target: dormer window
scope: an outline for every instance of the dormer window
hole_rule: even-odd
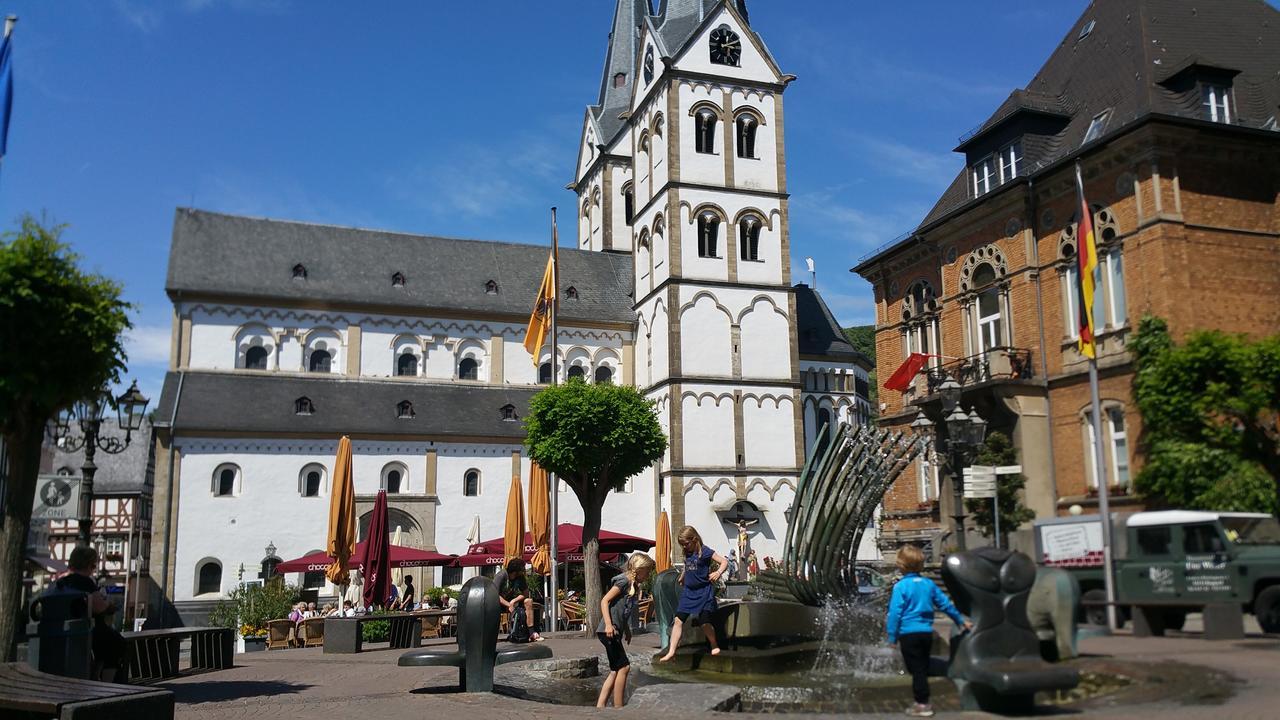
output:
[[[392,286],[396,288],[401,288],[405,286],[406,278],[401,272],[397,272],[392,275]]]
[[[1086,144],[1100,137],[1105,130],[1110,116],[1110,108],[1096,115],[1092,120],[1085,134],[1082,144]]]
[[[999,164],[1000,180],[1001,184],[1008,182],[1017,177],[1021,163],[1021,149],[1020,142],[1014,142],[1001,149],[999,153]]]
[[[495,295],[499,293],[499,287],[495,280],[488,280],[485,285],[485,290],[486,294]]]
[[[295,414],[298,415],[308,416],[314,414],[315,410],[313,402],[308,398],[304,396],[299,398],[295,402]]]
[[[994,178],[993,160],[992,156],[988,155],[975,163],[971,168],[972,182],[974,198],[990,192]]]
[[[565,293],[567,298],[575,300],[579,299],[579,293],[575,286],[571,286],[566,289]]]
[[[294,266],[292,270],[292,278],[296,280],[303,280],[307,279],[307,271],[304,265],[299,263]]]
[[[412,402],[405,400],[397,403],[397,419],[413,419],[416,415]]]
[[[502,421],[514,421],[518,420],[515,406],[510,404],[500,407],[500,413]]]
[[[1210,121],[1228,124],[1232,123],[1230,101],[1230,86],[1206,83],[1201,86],[1202,97],[1207,117]]]

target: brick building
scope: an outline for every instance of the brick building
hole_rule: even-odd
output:
[[[868,255],[852,269],[875,287],[878,377],[886,380],[912,351],[936,354],[906,392],[882,391],[881,423],[904,429],[923,408],[937,420],[940,382],[951,376],[964,386],[962,401],[1015,441],[1027,482],[1025,503],[1041,517],[1064,513],[1073,504],[1096,509],[1096,482],[1090,442],[1087,362],[1076,350],[1076,320],[1070,298],[1074,283],[1077,215],[1075,164],[1080,163],[1097,233],[1100,277],[1095,307],[1105,460],[1115,509],[1136,509],[1142,502],[1129,487],[1143,459],[1138,443],[1142,422],[1131,397],[1132,358],[1125,345],[1145,313],[1165,317],[1175,337],[1207,327],[1257,336],[1280,331],[1280,207],[1276,203],[1280,182],[1280,12],[1260,0],[1195,3],[1183,0],[1112,0],[1090,4],[1027,87],[1014,90],[986,122],[962,137],[955,151],[965,154],[966,166],[915,230]],[[898,479],[885,501],[885,549],[909,541],[948,547],[952,490],[948,472],[938,473],[938,457],[926,457]]]

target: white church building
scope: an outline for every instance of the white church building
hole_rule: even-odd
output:
[[[548,248],[235,216],[182,208],[176,212],[166,287],[174,306],[171,366],[158,402],[152,570],[156,583],[181,612],[193,614],[278,561],[320,550],[325,545],[330,474],[339,435],[352,436],[358,509],[367,515],[379,488],[388,491],[392,528],[400,528],[404,545],[462,554],[471,541],[501,536],[510,478],[531,475],[521,425],[530,397],[551,380],[550,342],[535,365],[522,345]],[[780,555],[797,476],[821,422],[866,422],[869,361],[850,345],[820,295],[804,284],[792,285],[782,97],[790,82],[749,24],[744,0],[664,0],[654,13],[646,0],[618,0],[598,100],[585,111],[574,181],[578,237],[561,248],[559,378],[633,384],[652,400],[671,445],[665,457],[608,499],[603,527],[652,538],[658,513],[668,511],[673,529],[691,523],[712,547],[727,553],[737,535],[727,518],[752,517],[752,548],[761,556]],[[412,570],[420,585],[459,583],[468,569]],[[560,488],[561,521],[581,521],[575,495]],[[328,594],[322,577],[310,574],[290,579]]]

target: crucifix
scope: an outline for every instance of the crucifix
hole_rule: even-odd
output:
[[[749,554],[750,542],[748,528],[758,523],[760,518],[753,518],[743,515],[739,505],[737,515],[733,517],[726,517],[722,521],[737,527],[737,551],[738,561],[737,580],[747,580],[747,559]]]

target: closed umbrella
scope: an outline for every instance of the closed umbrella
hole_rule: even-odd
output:
[[[356,542],[356,513],[353,480],[351,443],[348,436],[342,436],[339,441],[335,460],[327,538],[327,554],[335,560],[326,570],[326,577],[334,586],[346,586],[349,582],[349,572]]]
[[[377,496],[370,521],[362,559],[362,568],[365,580],[364,585],[364,602],[366,606],[385,606],[390,592],[390,538],[388,529],[386,492],[381,489]]]
[[[521,479],[519,475],[513,475],[507,503],[507,507],[503,546],[504,550],[504,561],[514,558],[523,558],[525,536],[524,513]]]
[[[394,585],[398,586],[402,585],[403,571],[397,566],[392,563],[392,581]],[[391,546],[397,547],[402,545],[402,527],[397,524],[391,542]]]
[[[531,562],[534,571],[541,575],[550,573],[550,543],[549,532],[550,526],[548,493],[549,483],[548,473],[536,463],[532,463],[531,473],[529,509],[529,525],[532,544],[536,549]]]
[[[479,542],[480,538],[480,515],[474,515],[473,520],[467,535],[466,539],[469,546]]]
[[[671,568],[671,548],[669,519],[666,511],[662,511],[658,519],[656,531],[655,564],[655,574]]]

